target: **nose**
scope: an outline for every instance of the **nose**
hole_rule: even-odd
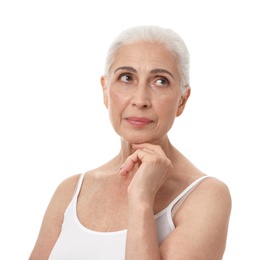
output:
[[[137,86],[136,91],[134,93],[132,101],[132,106],[135,106],[139,108],[139,109],[143,108],[147,108],[151,107],[151,94],[148,86]]]

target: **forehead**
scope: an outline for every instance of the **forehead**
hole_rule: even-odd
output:
[[[141,68],[156,69],[156,68],[160,69],[164,69],[172,71],[177,71],[177,60],[171,52],[166,48],[164,44],[156,42],[150,42],[144,41],[146,42],[139,42],[126,45],[123,46],[118,49],[114,56],[110,70],[111,71],[120,66],[131,66],[137,69]]]

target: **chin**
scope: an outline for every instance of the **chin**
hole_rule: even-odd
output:
[[[135,136],[121,136],[122,139],[131,144],[135,144],[150,143],[156,143],[157,141],[156,139],[149,136],[146,136],[140,135],[139,134]]]

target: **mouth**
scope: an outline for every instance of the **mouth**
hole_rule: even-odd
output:
[[[125,119],[130,125],[138,127],[141,127],[151,124],[153,121],[147,118],[141,117],[129,117],[125,118]]]

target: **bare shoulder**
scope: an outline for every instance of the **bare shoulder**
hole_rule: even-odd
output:
[[[174,218],[175,230],[166,238],[161,247],[163,259],[173,259],[170,257],[174,255],[180,259],[189,259],[213,260],[222,259],[225,250],[228,227],[231,210],[231,196],[228,186],[222,181],[212,177],[208,177],[201,181],[201,183],[194,189],[183,203],[175,215]]]
[[[214,214],[214,216],[218,216],[219,214],[223,215],[227,218],[231,211],[231,203],[232,205],[230,191],[227,185],[222,181],[216,178],[212,177],[208,177],[201,181],[198,185],[188,197],[182,205],[178,211],[175,217],[175,222],[177,226],[181,223],[188,220],[186,216],[190,216],[190,214],[197,214],[202,215],[203,219],[208,214]]]
[[[59,199],[59,203],[63,202],[68,205],[68,201],[71,200],[73,195],[78,181],[80,176],[80,174],[77,174],[67,178],[60,183],[57,188],[52,198],[51,203],[53,199],[54,200],[55,200]]]
[[[50,201],[45,213],[40,230],[36,243],[29,259],[32,260],[36,259],[40,260],[43,259],[47,259],[60,233],[63,221],[64,213],[73,196],[80,174],[76,174],[64,180],[59,184],[54,193]]]
[[[50,212],[50,213],[54,211],[64,213],[65,210],[72,198],[79,178],[81,174],[77,174],[67,178],[60,183],[56,189],[52,197],[47,209],[47,214],[49,210]]]
[[[231,210],[231,198],[230,191],[227,185],[222,181],[216,178],[212,177],[208,177],[201,181],[198,185],[188,197],[182,205],[176,214],[175,219],[176,225],[178,225],[188,221],[188,216],[198,215],[198,217],[207,218],[214,214],[212,221],[215,221],[219,215],[224,216],[226,220],[230,214]],[[190,221],[195,221],[195,219],[191,217]]]
[[[195,190],[193,194],[192,199],[196,196],[200,196],[204,198],[206,202],[214,200],[220,200],[224,202],[229,202],[228,206],[232,205],[231,204],[231,198],[230,191],[227,185],[222,181],[216,178],[212,177],[208,177],[201,181],[201,182]]]

